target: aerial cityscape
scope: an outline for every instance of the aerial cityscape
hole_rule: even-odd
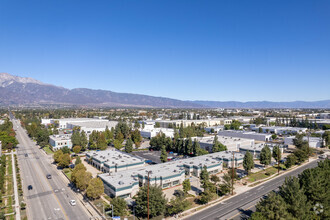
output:
[[[87,220],[92,219],[139,220],[243,220],[330,219],[330,2],[306,0],[279,1],[245,0],[119,1],[106,0],[94,1],[18,1],[0,2],[0,148],[0,220]]]

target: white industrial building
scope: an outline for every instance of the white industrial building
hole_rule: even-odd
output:
[[[232,122],[232,120],[231,119],[221,118],[211,118],[213,119],[209,119],[189,120],[161,120],[145,121],[145,124],[157,123],[163,128],[170,128],[175,127],[177,128],[181,126],[181,125],[184,127],[190,126],[193,124],[196,126],[200,125],[204,125],[206,127],[214,126],[231,124]]]
[[[305,133],[307,130],[307,128],[293,127],[286,127],[276,126],[273,126],[269,127],[253,127],[250,129],[257,131],[261,128],[263,133],[271,133],[280,135],[291,134],[298,134]]]
[[[240,153],[235,153],[233,159],[233,154],[230,152],[218,152],[216,153],[210,154],[192,158],[175,161],[133,169],[121,172],[113,173],[106,173],[98,175],[104,183],[105,193],[112,197],[132,198],[138,191],[141,186],[148,183],[148,172],[150,184],[159,186],[164,189],[182,184],[186,177],[193,176],[199,176],[204,165],[210,174],[215,174],[221,172],[223,168],[223,163],[230,167],[234,158],[234,165],[239,166],[242,164],[244,155]]]
[[[115,127],[118,123],[117,121],[99,120],[97,121],[78,122],[73,122],[67,123],[67,128],[70,129],[74,129],[72,128],[79,127],[81,132],[82,131],[83,131],[88,135],[92,133],[92,131],[95,131],[104,132],[107,126],[110,129]]]
[[[313,148],[319,148],[323,146],[323,139],[320,137],[309,137],[309,142],[309,146]],[[293,139],[295,139],[295,136],[291,136],[289,137],[285,137],[284,142],[284,144],[289,145],[293,145]],[[308,143],[308,137],[306,136],[304,136],[303,139],[303,141],[307,141]]]
[[[166,134],[164,135],[167,137],[173,138],[174,136],[174,129],[168,128],[153,128],[151,129],[144,129],[140,131],[141,136],[145,138],[151,138],[156,136],[160,133]]]
[[[225,130],[217,132],[219,133],[217,134],[221,136],[234,137],[245,138],[249,139],[253,139],[257,141],[263,141],[267,142],[272,140],[271,134],[267,134],[261,133],[252,132],[236,130]]]
[[[242,154],[246,155],[244,154],[248,151],[252,154],[254,158],[259,158],[261,151],[266,145],[270,148],[271,152],[272,152],[275,145],[269,144],[261,143],[259,144],[255,144],[253,147],[249,146],[244,146],[239,148],[239,150]],[[283,145],[276,145],[279,146],[281,152],[283,155],[284,150]]]
[[[213,132],[214,133],[218,133],[220,131],[224,130],[224,126],[222,125],[217,126],[205,127],[204,130],[209,133]]]
[[[72,134],[66,134],[64,135],[51,135],[49,138],[49,144],[50,144],[53,151],[56,151],[64,147],[72,148],[71,135]]]
[[[220,143],[226,146],[228,151],[238,151],[241,146],[254,146],[254,140],[252,139],[239,138],[233,137],[221,136],[217,136]],[[192,137],[192,141],[193,140],[197,139],[195,140],[200,143],[200,147],[210,152],[212,152],[212,149],[215,136],[210,136],[206,137]]]
[[[121,171],[126,170],[132,169],[145,166],[145,160],[139,157],[128,154],[124,152],[113,149],[107,149],[109,150],[99,151],[91,151],[86,153],[86,157],[85,160],[90,164],[103,172],[113,173]]]
[[[109,122],[109,120],[97,118],[65,118],[61,119],[41,119],[41,124],[45,125],[47,127],[48,125],[57,123],[59,127],[59,129],[72,129],[72,126],[76,124],[83,123],[90,123],[94,122],[98,123],[105,123]],[[87,124],[82,124],[85,125]],[[89,127],[88,125],[87,127]],[[104,127],[105,129],[105,126]]]

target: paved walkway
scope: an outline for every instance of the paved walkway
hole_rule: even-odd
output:
[[[19,200],[18,191],[17,183],[16,172],[15,161],[14,154],[12,151],[11,155],[12,159],[13,181],[14,188],[15,204],[16,220],[20,220],[21,219],[20,210]]]

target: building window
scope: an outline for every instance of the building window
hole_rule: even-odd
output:
[[[173,185],[178,185],[179,184],[179,180],[175,181],[174,180]]]

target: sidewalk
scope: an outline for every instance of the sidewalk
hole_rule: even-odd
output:
[[[18,191],[16,175],[16,168],[15,163],[14,152],[12,151],[11,155],[12,159],[13,175],[14,194],[15,196],[15,208],[16,216],[16,220],[20,220],[21,219],[20,210],[20,206],[19,202]]]
[[[220,203],[239,195],[251,189],[258,187],[263,184],[273,179],[277,178],[281,176],[281,174],[289,173],[294,170],[300,167],[308,164],[318,159],[319,158],[310,158],[309,162],[306,162],[298,166],[298,165],[295,166],[286,171],[280,171],[280,175],[275,174],[265,179],[251,183],[245,186],[243,186],[237,189],[234,190],[235,194],[232,196],[229,195],[216,199],[205,205],[198,206],[191,209],[185,211],[179,214],[179,218],[171,217],[167,218],[165,218],[169,220],[182,219],[188,219],[190,215],[191,216],[202,211],[204,211],[208,208],[212,207],[219,204]],[[259,185],[255,183],[260,182]]]

